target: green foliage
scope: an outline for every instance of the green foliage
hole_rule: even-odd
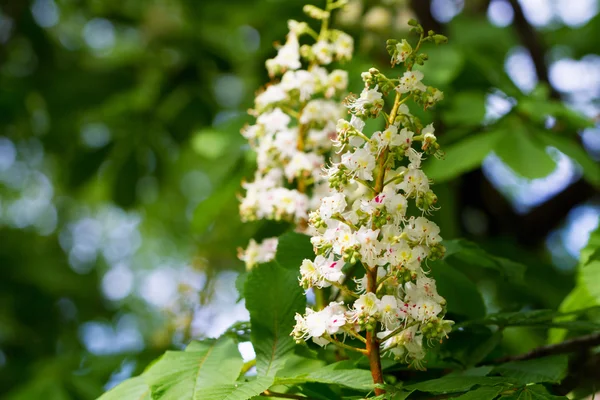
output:
[[[275,263],[269,263],[260,265],[253,269],[246,281],[245,290],[246,306],[249,310],[252,327],[251,339],[256,353],[256,365],[259,376],[274,376],[284,365],[288,356],[292,354],[295,343],[290,335],[294,325],[294,315],[298,312],[303,312],[305,305],[305,299],[303,291],[298,285],[299,270],[284,269]]]
[[[151,400],[150,387],[143,376],[139,376],[127,380],[121,383],[117,386],[100,397],[98,400],[115,400],[128,399],[147,400]]]
[[[524,361],[518,361],[506,363],[495,367],[493,371],[498,373],[505,377],[510,378],[522,384],[547,382],[552,383],[560,383],[565,378],[568,367],[568,357],[564,355],[558,355],[556,356],[546,357]]]
[[[313,247],[310,241],[310,237],[306,235],[293,232],[288,232],[280,237],[276,256],[276,260],[279,265],[287,269],[297,270],[305,258],[310,259],[314,257]]]

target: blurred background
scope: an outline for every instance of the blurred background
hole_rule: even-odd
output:
[[[266,222],[242,224],[236,212],[241,179],[253,175],[254,159],[238,130],[252,119],[246,115],[257,89],[268,80],[263,62],[274,55],[273,43],[285,39],[287,18],[304,20],[301,0],[202,0],[0,0],[0,399],[92,399],[142,368],[166,349],[195,338],[221,335],[233,322],[248,320],[243,301],[239,303],[234,279],[244,268],[235,251],[252,237],[269,237],[287,230],[287,225]],[[427,49],[432,61],[425,70],[425,82],[443,89],[447,99],[434,113],[438,136],[448,155],[445,167],[429,165],[443,209],[436,214],[444,238],[468,237],[492,252],[527,264],[529,288],[513,295],[532,307],[556,308],[575,284],[574,270],[579,252],[599,220],[600,150],[600,4],[598,0],[354,0],[334,18],[334,26],[354,35],[357,53],[349,68],[353,93],[360,91],[359,73],[372,65],[387,65],[384,40],[405,37],[409,17],[450,37],[449,46]],[[509,125],[530,133],[526,141],[489,143],[484,137],[509,135]],[[521,335],[513,344],[516,351],[537,344],[534,336]],[[501,303],[486,297],[488,312],[507,308],[512,298]]]

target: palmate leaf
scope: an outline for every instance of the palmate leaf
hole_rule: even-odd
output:
[[[527,179],[533,179],[545,177],[554,171],[556,167],[556,163],[545,150],[545,145],[536,138],[528,131],[528,127],[524,126],[523,122],[516,120],[512,120],[512,123],[502,139],[498,141],[496,148],[494,150],[498,157],[518,175]]]
[[[167,351],[143,376],[150,387],[153,400],[198,400],[203,399],[202,393],[208,388],[221,385],[233,384],[238,377],[242,367],[243,361],[237,349],[237,344],[230,337],[224,337],[216,341],[192,342],[185,351]]]
[[[314,259],[313,247],[310,241],[310,237],[306,235],[293,232],[289,232],[280,236],[276,256],[277,263],[282,267],[288,269],[299,269],[300,266],[305,258]]]
[[[453,398],[453,399],[468,400],[492,400],[496,398],[505,388],[502,386],[482,386],[459,396]]]
[[[568,355],[557,355],[555,356],[546,357],[530,360],[509,362],[495,367],[494,372],[501,374],[502,376],[510,378],[523,384],[550,382],[548,383],[559,383],[566,376],[568,368]]]
[[[474,134],[444,148],[445,155],[444,160],[439,160],[433,157],[425,163],[423,168],[426,175],[438,183],[450,180],[457,177],[462,174],[478,168],[487,155],[494,149],[496,144],[502,136],[503,132],[497,130]]]
[[[213,386],[203,390],[197,400],[247,400],[259,395],[267,389],[273,384],[273,377],[258,377],[257,379],[247,382],[241,382],[232,384]]]
[[[512,260],[494,255],[489,253],[474,243],[463,239],[458,239],[454,240],[447,240],[443,242],[446,249],[445,261],[458,267],[463,264],[499,271],[507,280],[516,283],[523,282],[526,266]]]
[[[467,276],[457,269],[449,265],[444,261],[437,261],[430,264],[432,277],[436,279],[437,287],[439,294],[445,298],[447,302],[449,312],[466,316],[473,319],[482,317],[485,313],[485,305],[482,297],[476,286]]]
[[[561,396],[556,396],[549,394],[543,386],[539,385],[534,385],[532,386],[528,386],[517,389],[513,393],[505,394],[498,399],[503,400],[552,400],[567,399],[567,397]]]
[[[368,391],[373,389],[373,383],[370,371],[361,369],[357,369],[353,362],[346,361],[342,361],[325,366],[307,374],[303,374],[299,376],[277,376],[275,380],[275,384],[287,384],[291,385],[309,382],[337,385],[353,389]]]
[[[299,269],[285,269],[275,263],[267,263],[255,267],[248,276],[245,287],[246,306],[250,314],[252,328],[251,339],[256,355],[256,367],[259,376],[274,376],[284,365],[288,356],[292,353],[295,343],[290,334],[293,330],[295,313],[304,311],[306,300],[302,289],[298,284]]]
[[[150,388],[146,382],[143,376],[136,376],[138,377],[131,378],[124,381],[106,393],[101,396],[98,400],[121,400],[125,399],[130,400],[151,400]]]
[[[489,377],[467,376],[445,376],[441,378],[425,381],[405,386],[403,390],[417,390],[423,392],[438,394],[456,393],[468,391],[477,385],[482,386],[496,386],[509,387],[514,386],[514,382],[504,377]]]

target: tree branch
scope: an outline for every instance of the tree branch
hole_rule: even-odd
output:
[[[545,357],[551,355],[575,352],[591,348],[596,346],[600,346],[600,332],[575,338],[556,344],[539,347],[530,351],[530,352],[514,356],[503,357],[495,360],[491,363],[498,364],[513,361],[521,361]]]
[[[514,11],[514,25],[521,42],[528,50],[532,58],[539,81],[547,83],[551,92],[550,94],[552,98],[559,99],[560,95],[552,85],[550,84],[548,70],[545,61],[545,54],[546,50],[545,46],[541,41],[534,28],[530,25],[525,16],[522,8],[518,0],[509,0],[510,3]]]

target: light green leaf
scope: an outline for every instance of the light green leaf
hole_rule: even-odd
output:
[[[442,114],[444,120],[447,124],[464,126],[467,125],[478,125],[483,121],[485,114],[485,93],[482,91],[466,91],[464,92],[460,92],[453,96],[448,108],[444,110]]]
[[[427,84],[437,87],[446,85],[452,81],[461,71],[465,60],[460,47],[449,44],[450,45],[430,47],[427,51],[429,58],[432,59],[444,60],[444,62],[436,65],[429,63],[425,63],[420,69],[427,78]]]
[[[488,132],[473,134],[453,144],[443,148],[445,155],[444,160],[439,160],[432,156],[424,165],[423,169],[426,174],[437,183],[443,182],[454,178],[462,174],[478,168],[484,159],[495,147],[497,142],[501,139],[503,132],[497,130]]]
[[[259,395],[266,390],[272,385],[273,381],[272,377],[258,377],[257,379],[247,382],[241,382],[233,384],[215,386],[205,389],[201,392],[197,393],[194,400],[247,400]]]
[[[275,384],[299,384],[309,382],[331,384],[342,386],[354,389],[368,391],[373,389],[373,382],[370,371],[357,369],[352,362],[344,361],[334,363],[310,373],[292,377],[276,377]]]
[[[598,284],[600,281],[600,261],[595,256],[600,248],[600,222],[599,220],[598,228],[590,234],[590,237],[586,246],[581,252],[576,285],[572,292],[564,299],[559,309],[562,312],[572,312],[590,307],[596,305],[600,305],[600,288]],[[562,341],[565,336],[565,331],[554,330],[550,332],[550,342],[555,343]],[[575,316],[561,316],[555,321],[567,323],[573,320]]]
[[[482,386],[472,391],[470,391],[457,397],[453,397],[453,399],[468,400],[492,400],[496,398],[505,388],[501,386]]]
[[[198,395],[211,386],[231,384],[236,380],[240,373],[243,363],[235,342],[228,336],[215,341],[199,342],[192,342],[185,351],[167,351],[144,375],[146,382],[151,386],[152,400],[193,400],[199,398]]]
[[[276,260],[279,265],[287,269],[291,269],[298,270],[304,259],[314,259],[315,255],[314,254],[313,247],[310,241],[310,236],[293,232],[288,232],[281,236],[278,243],[276,256]]]
[[[600,186],[600,163],[591,158],[589,154],[575,138],[566,137],[546,132],[539,132],[538,136],[545,145],[554,147],[572,159],[581,166],[583,175],[586,181],[597,187]]]
[[[545,177],[554,171],[556,167],[556,163],[545,150],[545,144],[538,138],[532,135],[521,122],[514,122],[501,140],[499,140],[494,150],[497,156],[510,168],[518,175],[527,179],[533,179]]]
[[[150,388],[142,375],[137,377],[131,378],[124,381],[100,397],[98,400],[150,400]]]
[[[501,374],[502,376],[510,378],[523,384],[548,382],[553,383],[559,383],[566,375],[568,368],[568,356],[563,355],[554,356],[522,361],[509,362],[495,367],[494,372]]]
[[[246,306],[250,313],[252,329],[251,338],[256,354],[256,368],[260,376],[273,376],[285,365],[286,357],[292,354],[295,343],[290,334],[295,323],[294,317],[296,313],[305,311],[305,298],[303,290],[298,284],[299,269],[285,269],[274,263],[260,264],[251,271],[246,281],[245,290]]]

